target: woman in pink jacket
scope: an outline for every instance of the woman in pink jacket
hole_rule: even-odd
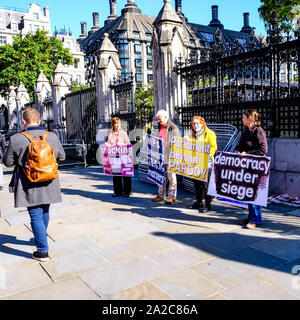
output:
[[[122,130],[121,126],[121,122],[119,118],[116,117],[112,119],[111,126],[111,130],[109,134],[107,139],[106,144],[111,145],[115,145],[130,144],[130,141],[126,132]],[[131,177],[117,176],[113,176],[113,182],[114,192],[113,197],[121,196],[125,197],[129,197],[132,191]]]

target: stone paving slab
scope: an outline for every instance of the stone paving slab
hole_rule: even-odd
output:
[[[99,298],[86,284],[77,277],[65,280],[64,280],[35,288],[21,293],[8,296],[2,300],[98,300]]]
[[[244,248],[234,253],[227,254],[209,261],[190,267],[194,270],[214,281],[227,288],[235,285],[246,280],[268,268],[274,268],[285,263],[287,261],[252,248]]]
[[[118,298],[118,300],[175,300],[169,296],[152,283],[148,282],[126,289],[122,290]]]
[[[43,262],[43,267],[45,271],[46,271],[53,281],[57,281],[63,278],[71,277],[80,273],[89,271],[93,269],[98,269],[111,266],[102,258],[97,255],[92,251],[85,250],[83,251],[77,251],[73,253],[56,258],[52,259],[44,264]]]
[[[220,291],[223,287],[215,282],[205,277],[191,269],[187,268],[186,269],[182,269],[155,280],[153,282],[156,286],[165,292],[172,297],[177,300],[201,300],[206,298]]]
[[[133,259],[129,261],[113,265],[103,269],[90,271],[90,272],[79,274],[80,278],[102,298],[100,299],[117,299],[120,295],[121,291],[127,288],[141,284],[147,281],[153,280],[167,274],[167,270],[159,266],[148,259],[143,257],[141,258]]]
[[[293,260],[299,257],[300,247],[300,228],[297,228],[287,233],[279,235],[277,238],[273,238],[253,245],[251,247],[255,248],[268,253],[289,261]]]
[[[259,279],[253,278],[246,281],[226,290],[222,291],[222,295],[226,297],[231,300],[293,300],[296,298],[290,295],[285,291],[279,288]]]
[[[51,283],[52,282],[48,275],[43,270],[39,263],[35,263],[35,264],[8,271],[5,274],[5,289],[0,289],[0,298],[2,298],[15,294],[30,290],[31,289],[43,286]]]
[[[300,257],[283,265],[273,270],[266,270],[262,273],[256,276],[257,278],[285,291],[285,292],[294,297],[294,299],[300,299],[300,279],[299,275],[300,269]]]

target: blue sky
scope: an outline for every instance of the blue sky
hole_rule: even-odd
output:
[[[100,27],[109,14],[109,0],[15,0],[0,0],[0,6],[6,6],[15,7],[23,9],[28,9],[30,4],[34,2],[38,3],[42,9],[47,5],[50,9],[50,14],[52,29],[53,31],[55,26],[59,29],[64,26],[72,31],[76,40],[81,32],[80,21],[86,21],[88,30],[92,27],[92,12],[99,12]],[[261,3],[259,0],[250,0],[246,1],[236,0],[182,0],[183,12],[190,22],[208,25],[211,19],[211,5],[219,5],[219,19],[226,29],[239,31],[243,25],[243,12],[250,12],[250,25],[256,28],[256,33],[266,35],[264,23],[260,18],[257,10]],[[163,0],[135,0],[136,3],[144,14],[156,16],[164,4]],[[127,2],[127,0],[117,0],[117,13],[120,14],[121,10]],[[171,4],[175,9],[175,1],[171,0]]]

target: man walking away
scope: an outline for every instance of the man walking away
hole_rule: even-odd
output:
[[[22,132],[27,133],[35,139],[42,139],[45,133],[45,129],[39,125],[40,121],[40,115],[38,111],[32,108],[24,109],[23,118],[24,130],[12,136],[7,149],[2,160],[6,166],[11,166],[15,165],[14,175],[12,180],[14,181],[14,203],[15,207],[26,207],[30,216],[32,230],[37,248],[32,257],[37,260],[43,262],[49,260],[48,252],[47,229],[49,221],[49,212],[50,204],[57,203],[62,201],[59,179],[58,177],[53,179],[41,182],[32,182],[25,174],[25,165],[29,167],[27,159],[29,156],[29,150],[30,140]],[[56,134],[52,132],[46,137],[46,143],[48,148],[53,148],[55,159],[62,162],[65,158],[65,152]]]

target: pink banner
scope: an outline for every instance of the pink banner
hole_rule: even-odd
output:
[[[107,147],[105,144],[101,145],[101,150],[103,169],[105,175],[112,175],[130,177],[134,176],[133,159],[133,153],[131,144],[126,145],[112,146]]]

